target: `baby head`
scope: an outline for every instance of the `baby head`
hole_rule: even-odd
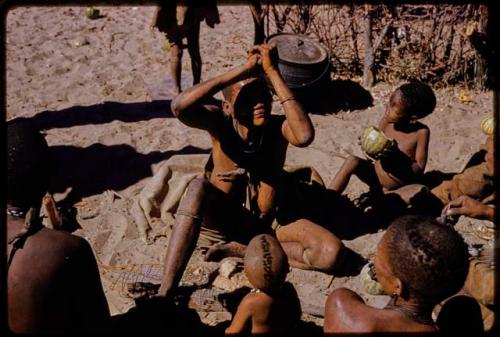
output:
[[[436,304],[460,290],[464,283],[468,270],[468,251],[463,239],[452,227],[441,225],[429,217],[419,216],[404,216],[395,220],[389,227],[378,245],[377,254],[374,262],[377,278],[387,294],[400,296],[407,300],[412,299],[417,302],[428,305]]]
[[[275,238],[267,234],[262,234],[254,237],[247,246],[244,263],[245,274],[254,288],[261,290],[267,293],[272,292],[280,288],[284,283],[289,267],[287,257],[280,244]]]
[[[436,105],[436,98],[434,92],[428,85],[421,82],[411,82],[402,85],[392,93],[388,105],[387,104],[385,115],[390,123],[409,123],[414,122],[419,119],[423,118],[432,113]]]

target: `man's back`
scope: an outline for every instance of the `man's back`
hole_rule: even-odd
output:
[[[14,254],[8,272],[8,316],[9,328],[15,333],[43,332],[94,331],[103,329],[105,322],[110,316],[109,311],[100,280],[96,262],[89,244],[82,238],[63,232],[43,228],[27,238],[22,248],[17,250]],[[19,232],[23,224],[23,219],[14,219],[9,222],[8,231],[8,238],[12,237]],[[7,251],[11,253],[12,248],[10,244]]]

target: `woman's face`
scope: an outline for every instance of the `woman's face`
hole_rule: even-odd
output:
[[[248,127],[259,127],[267,124],[271,113],[272,99],[271,95],[266,87],[254,87],[253,89],[242,92],[235,105],[234,110],[235,118],[242,124]]]

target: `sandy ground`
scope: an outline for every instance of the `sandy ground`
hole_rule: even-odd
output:
[[[168,240],[161,236],[150,246],[140,240],[130,211],[133,199],[162,162],[176,154],[208,154],[211,144],[206,132],[187,128],[169,114],[169,101],[172,97],[168,53],[162,49],[165,39],[163,35],[149,30],[153,7],[100,7],[103,17],[96,20],[86,19],[83,7],[21,7],[9,11],[7,18],[7,119],[26,117],[38,122],[54,152],[57,168],[52,188],[57,200],[75,205],[80,226],[74,233],[87,239],[91,243],[98,261],[108,301],[113,314],[124,312],[135,304],[126,291],[127,283],[137,281],[159,283],[162,271],[162,263]],[[458,99],[460,87],[436,91],[438,102],[434,113],[422,121],[432,129],[427,171],[457,172],[462,169],[469,157],[486,139],[478,127],[481,117],[492,109],[491,93],[466,92],[472,97],[469,103]],[[316,139],[307,149],[289,148],[287,161],[291,165],[311,165],[317,169],[325,181],[329,182],[344,160],[337,155],[348,153],[361,154],[356,138],[364,126],[377,124],[394,86],[380,84],[370,90],[373,100],[373,106],[351,111],[332,109],[330,114],[312,116],[316,132]],[[253,38],[253,24],[248,7],[226,6],[220,8],[222,23],[211,29],[202,23],[200,44],[203,61],[203,78],[207,79],[242,63]],[[383,306],[388,297],[372,297],[362,290],[357,276],[339,277],[293,269],[287,278],[295,285],[305,307],[320,317],[326,296],[336,287],[345,286],[358,291],[374,306]],[[202,253],[197,249],[182,280],[183,285],[203,285],[218,267],[217,263],[202,262]],[[364,257],[372,256],[382,231],[343,242]],[[231,315],[223,309],[198,309],[200,316],[206,323],[213,324],[230,319]],[[367,191],[367,187],[354,177],[345,193],[352,199]],[[478,240],[468,234],[477,223],[463,217],[457,226],[469,241]],[[186,52],[183,61],[183,88],[191,85],[190,60]],[[245,284],[244,274],[240,270],[222,288],[238,287]],[[322,318],[304,314],[304,319],[322,325]],[[332,90],[331,96],[343,98],[341,93]],[[204,284],[205,289],[218,289],[214,285]],[[275,104],[274,111],[279,112],[279,104]]]

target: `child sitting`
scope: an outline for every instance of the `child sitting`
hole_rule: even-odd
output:
[[[324,332],[329,333],[352,332],[350,333],[372,332],[384,333],[397,332],[414,333],[433,332],[437,330],[431,317],[432,310],[436,304],[462,289],[468,270],[468,254],[467,247],[462,238],[452,227],[441,225],[429,217],[415,216],[405,216],[397,219],[391,224],[379,243],[374,263],[376,277],[386,293],[391,295],[391,300],[382,310],[366,305],[361,297],[352,291],[344,288],[336,289],[327,299],[325,311]]]
[[[284,283],[289,267],[286,255],[279,243],[274,237],[266,234],[254,236],[246,250],[244,261],[245,272],[254,289],[243,298],[230,325],[226,330],[226,334],[234,334],[241,333],[252,334],[275,333],[290,331],[295,328],[300,320],[301,312],[300,303],[293,287],[288,283]]]
[[[412,82],[400,86],[391,96],[384,115],[380,121],[378,128],[388,137],[396,141],[392,149],[388,151],[373,163],[368,160],[353,156],[348,157],[345,162],[331,182],[329,188],[340,193],[344,191],[350,179],[351,175],[355,174],[374,191],[391,190],[418,180],[419,176],[424,172],[427,160],[430,131],[426,125],[417,121],[427,116],[434,110],[436,103],[435,95],[429,86],[420,82]]]

